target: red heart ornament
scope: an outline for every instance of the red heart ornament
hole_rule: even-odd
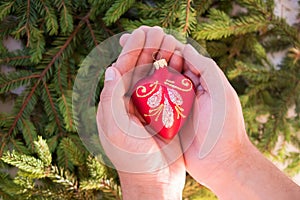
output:
[[[155,69],[154,73],[138,81],[134,87],[134,91],[131,96],[131,98],[138,111],[149,126],[150,128],[163,137],[167,139],[172,139],[179,131],[184,124],[193,104],[195,94],[193,82],[187,77],[177,72],[170,70],[165,59],[161,59],[154,62]]]

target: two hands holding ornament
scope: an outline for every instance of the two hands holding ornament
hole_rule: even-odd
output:
[[[214,61],[199,54],[192,46],[183,44],[176,40],[173,36],[165,34],[161,28],[141,26],[130,34],[124,34],[119,41],[123,49],[117,61],[106,70],[104,87],[101,94],[97,117],[97,123],[101,142],[106,153],[118,171],[121,183],[123,199],[168,199],[172,200],[181,199],[182,191],[184,187],[186,171],[197,181],[211,189],[221,199],[295,199],[300,196],[300,188],[262,156],[262,155],[250,142],[245,131],[245,126],[241,106],[237,95],[223,73],[218,67]],[[152,73],[153,53],[167,61],[168,67],[172,68],[176,77],[176,72],[189,78],[193,83],[195,93],[194,104],[191,110],[191,116],[185,119],[185,124],[181,128],[180,133],[170,140],[166,140],[158,136],[152,136],[145,123],[145,119],[137,111],[131,100],[131,95],[135,89],[134,83]]]

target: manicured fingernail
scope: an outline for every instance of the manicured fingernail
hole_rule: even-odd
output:
[[[111,67],[107,68],[107,69],[105,73],[105,81],[111,81],[115,79],[115,72],[113,68]]]

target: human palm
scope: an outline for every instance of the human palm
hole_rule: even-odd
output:
[[[136,179],[146,184],[146,180],[150,185],[157,181],[161,184],[177,184],[176,188],[180,187],[183,188],[185,179],[185,168],[178,136],[169,143],[156,136],[152,136],[145,128],[142,123],[129,98],[131,89],[135,82],[147,75],[151,70],[152,57],[154,52],[159,52],[167,61],[177,63],[173,66],[180,68],[180,62],[175,62],[181,59],[174,54],[175,50],[175,39],[171,36],[164,34],[161,28],[154,28],[142,27],[129,34],[124,35],[120,40],[123,49],[117,61],[111,68],[109,73],[114,73],[115,79],[106,81],[100,98],[97,116],[97,123],[101,142],[106,153],[118,171],[119,175],[124,179]]]

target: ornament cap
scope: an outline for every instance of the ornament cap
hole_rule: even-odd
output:
[[[167,63],[165,59],[158,59],[160,60],[156,60],[153,64],[156,70],[160,69],[158,68],[163,68],[167,66]]]

